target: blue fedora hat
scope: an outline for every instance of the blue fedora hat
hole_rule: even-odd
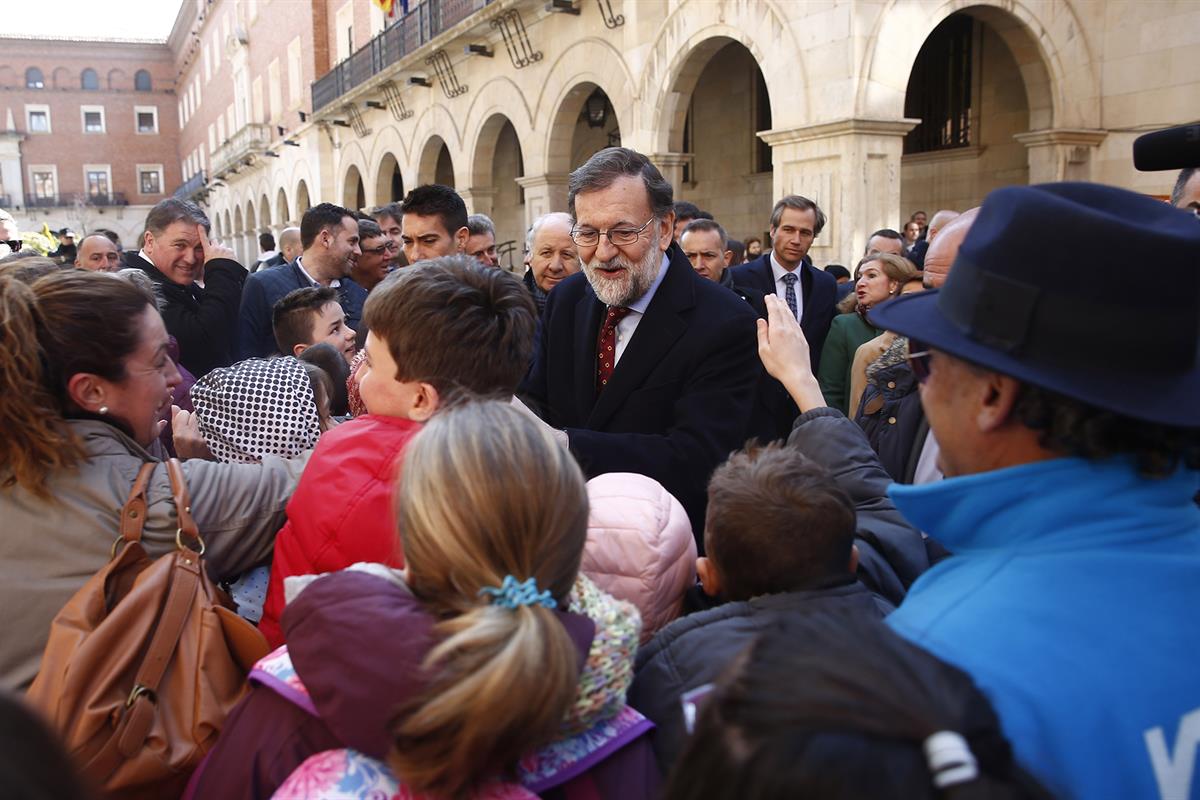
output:
[[[1182,427],[1200,427],[1200,223],[1193,215],[1146,196],[1101,184],[1062,183],[999,189],[988,195],[958,254],[942,289],[903,296],[870,310],[869,317],[874,326],[900,333],[935,349],[1026,382],[1135,419]]]

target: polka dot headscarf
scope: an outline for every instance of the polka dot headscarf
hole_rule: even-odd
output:
[[[259,462],[265,454],[291,458],[315,446],[320,433],[319,419],[310,380],[303,365],[293,356],[270,359],[249,359],[225,368],[215,369],[198,380],[190,390],[200,430],[214,456],[221,462]]]

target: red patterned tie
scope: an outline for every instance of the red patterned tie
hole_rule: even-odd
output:
[[[597,392],[601,391],[607,384],[612,375],[615,365],[616,326],[629,312],[630,308],[610,306],[600,330],[597,351]]]

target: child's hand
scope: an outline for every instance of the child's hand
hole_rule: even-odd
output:
[[[171,408],[172,420],[172,438],[177,455],[182,460],[197,458],[208,460],[215,460],[204,439],[200,432],[197,418],[195,414],[181,409],[173,404]]]

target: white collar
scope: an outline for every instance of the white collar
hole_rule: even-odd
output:
[[[773,250],[770,253],[769,260],[775,282],[779,282],[785,274],[796,274],[799,279],[798,271],[803,265],[803,258],[794,270],[787,270],[778,260]]]
[[[313,286],[321,286],[322,284],[311,276],[303,266],[302,261],[302,256],[298,256],[295,262],[297,267]],[[340,279],[332,279],[329,283],[329,288],[336,288],[340,287]]]

